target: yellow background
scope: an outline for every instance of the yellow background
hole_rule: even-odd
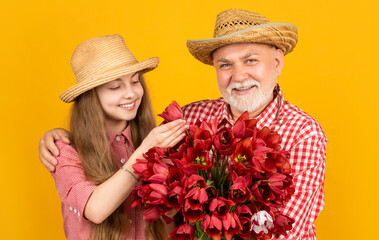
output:
[[[1,171],[0,178],[0,239],[64,239],[59,199],[51,176],[38,160],[38,141],[44,132],[55,127],[67,127],[67,116],[70,105],[59,101],[58,95],[75,82],[69,63],[73,49],[82,41],[97,36],[119,33],[125,37],[127,45],[140,60],[159,55],[161,62],[157,70],[146,75],[152,98],[155,112],[160,113],[173,99],[182,105],[197,100],[219,97],[213,68],[196,61],[186,49],[186,39],[211,38],[217,13],[229,8],[240,8],[258,12],[268,17],[271,21],[295,23],[299,30],[299,42],[293,53],[286,56],[284,70],[279,79],[285,98],[316,118],[324,128],[328,138],[325,190],[326,194],[326,207],[316,222],[318,239],[372,239],[377,235],[378,199],[378,94],[378,5],[372,1],[319,0],[315,1],[294,0],[278,1],[271,0],[251,1],[200,0],[184,1],[68,0],[45,0],[23,1],[2,1],[0,8],[0,98],[2,114],[0,128]]]

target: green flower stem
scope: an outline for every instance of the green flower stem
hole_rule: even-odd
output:
[[[189,132],[188,133],[188,129],[185,130],[185,131],[187,135],[187,137],[188,135],[193,146],[194,144],[194,142]]]
[[[219,166],[218,157],[217,152],[214,151],[213,148],[211,150],[214,157],[216,164],[217,169]]]
[[[255,201],[251,201],[255,208],[258,213],[259,210],[254,202]]]

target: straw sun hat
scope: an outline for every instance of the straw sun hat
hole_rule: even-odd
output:
[[[229,44],[250,42],[251,43],[261,43],[273,45],[281,49],[286,54],[292,51],[297,42],[297,29],[295,25],[287,23],[270,23],[267,18],[259,14],[245,10],[235,9],[230,9],[220,13],[217,17],[213,38],[209,39],[195,40],[187,40],[187,46],[191,54],[197,59],[206,64],[213,65],[213,59],[212,57],[213,51],[221,47]]]
[[[90,39],[81,43],[75,50],[71,58],[71,66],[76,79],[76,84],[65,91],[59,96],[61,100],[67,103],[74,101],[76,97],[85,92],[96,87],[119,78],[124,75],[139,71],[144,72],[150,71],[156,68],[159,62],[159,58],[155,57],[139,62],[137,60],[127,47],[121,35],[116,34]]]

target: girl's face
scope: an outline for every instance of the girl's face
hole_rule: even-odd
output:
[[[139,73],[130,73],[132,74],[125,75],[115,80],[102,85],[96,88],[99,100],[106,117],[105,122],[107,128],[117,133],[121,132],[125,129],[127,125],[127,121],[134,119],[136,115],[142,99],[144,92],[143,88],[139,80]]]

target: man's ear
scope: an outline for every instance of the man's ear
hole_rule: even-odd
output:
[[[275,51],[275,68],[277,73],[277,77],[281,75],[282,70],[284,62],[284,54],[282,50],[278,48]]]

